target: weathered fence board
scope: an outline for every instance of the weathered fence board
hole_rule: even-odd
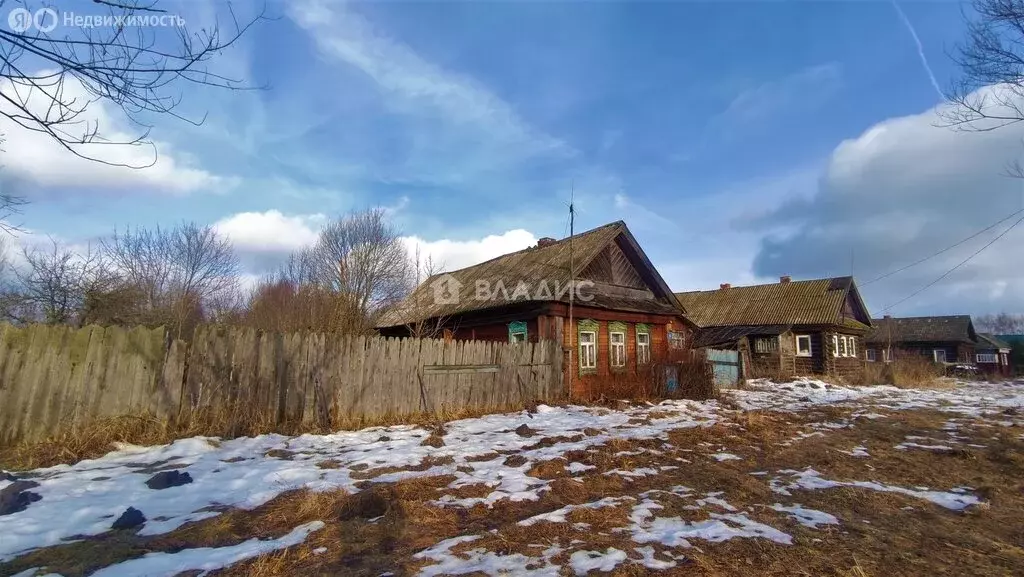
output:
[[[283,334],[265,333],[247,328],[201,327],[189,343],[170,338],[164,329],[87,326],[83,328],[37,325],[23,327],[1,324],[0,329],[0,444],[42,438],[59,430],[84,425],[96,419],[110,416],[152,414],[159,418],[185,418],[197,410],[212,409],[232,428],[243,419],[256,419],[270,427],[290,423],[338,424],[349,420],[430,412],[439,414],[466,409],[511,409],[530,401],[558,399],[563,393],[560,345],[553,341],[514,344],[493,342],[390,338],[302,333]]]

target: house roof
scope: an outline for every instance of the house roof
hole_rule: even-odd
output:
[[[791,329],[789,325],[732,325],[728,326],[705,327],[698,330],[692,344],[693,347],[698,348],[724,344],[733,343],[745,336],[778,336]]]
[[[981,348],[1004,349],[1011,349],[1012,347],[1010,344],[1000,339],[996,335],[989,333],[978,333],[978,346]]]
[[[873,319],[874,330],[866,336],[866,343],[886,343],[890,341],[897,343],[924,342],[958,342],[972,344],[977,343],[977,334],[974,329],[970,315],[915,317]]]
[[[576,304],[608,309],[659,314],[679,315],[682,311],[671,290],[651,263],[623,221],[617,221],[543,246],[534,246],[498,257],[470,267],[431,276],[418,286],[408,298],[382,316],[376,324],[380,328],[403,325],[426,319],[438,318],[469,312],[503,307],[517,302],[542,301],[568,302],[568,288],[571,277],[579,280],[579,273],[611,243],[616,242],[634,265],[641,277],[652,289],[657,300],[598,294],[582,285],[577,292]],[[494,293],[501,282],[510,298],[476,299],[476,287],[482,282]],[[460,298],[452,302],[440,302],[434,298],[436,286],[457,287]],[[529,289],[529,297],[514,294],[521,282]],[[549,289],[550,294],[541,293],[543,285]],[[570,259],[575,273],[570,276]],[[579,298],[580,292],[591,299]]]
[[[825,325],[842,326],[856,330],[867,330],[868,325],[845,314],[845,303],[849,294],[853,294],[864,320],[868,321],[868,314],[852,277],[830,278],[725,288],[713,290],[676,293],[677,297],[686,310],[689,318],[701,327],[787,325]]]

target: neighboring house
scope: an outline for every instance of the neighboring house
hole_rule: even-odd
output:
[[[1011,374],[1016,376],[1024,372],[1024,334],[1000,334],[995,336],[1001,341],[1010,345],[1011,349],[1009,357],[1009,362],[1011,369]]]
[[[389,336],[441,336],[458,339],[518,342],[552,339],[563,343],[567,362],[572,351],[573,396],[590,395],[601,389],[602,381],[642,373],[668,358],[672,349],[684,353],[693,330],[671,291],[622,220],[561,240],[542,238],[536,246],[502,256],[477,265],[428,278],[407,299],[385,314],[377,324],[381,334]],[[571,326],[569,301],[575,285]],[[565,362],[564,378],[570,379],[569,364]]]
[[[978,333],[978,342],[975,352],[975,362],[980,369],[987,374],[993,376],[1009,377],[1013,374],[1010,355],[1012,348],[1010,344],[989,333]]]
[[[906,354],[923,356],[937,363],[951,364],[958,363],[972,363],[976,362],[975,353],[979,342],[970,315],[895,318],[887,315],[883,319],[873,319],[874,330],[866,337],[867,361],[888,362]]]
[[[699,328],[692,346],[716,349],[737,349],[744,367],[744,376],[789,376],[801,374],[851,374],[861,369],[860,338],[871,329],[871,319],[852,277],[844,277],[798,281],[784,275],[778,283],[739,287],[723,284],[716,290],[675,293],[690,318]]]

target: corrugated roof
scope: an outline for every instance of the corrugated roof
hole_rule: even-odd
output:
[[[976,335],[970,315],[955,315],[951,316],[907,317],[894,317],[878,319],[873,319],[874,330],[866,336],[865,340],[869,343],[887,344],[890,340],[894,343],[935,342],[959,342],[971,344],[976,343]]]
[[[568,302],[568,292],[564,289],[569,286],[570,244],[568,237],[543,247],[534,246],[465,268],[432,276],[418,286],[407,299],[383,315],[377,323],[378,328],[397,326],[428,319],[451,316],[456,314],[502,307],[515,302],[524,302],[528,300]],[[650,300],[604,295],[593,295],[593,300],[585,301],[577,298],[577,304],[609,309],[662,314],[680,314],[679,304],[670,301],[674,296],[637,244],[623,221],[618,221],[572,236],[572,259],[578,282],[579,272],[610,244],[620,237],[625,245],[631,245],[642,264],[638,269],[647,269],[646,274],[649,282],[666,295],[660,300]],[[499,283],[505,288],[509,298],[480,300],[476,298],[476,288],[481,281],[493,292],[498,292]],[[440,302],[435,297],[435,288],[444,284],[458,287],[459,298],[450,303]],[[529,288],[529,295],[525,298],[514,293],[520,283]],[[551,291],[551,296],[540,294],[542,282]],[[582,286],[579,292],[587,293],[587,289]]]
[[[676,297],[685,308],[689,318],[701,327],[755,325],[834,325],[863,330],[869,327],[844,313],[844,306],[848,293],[856,288],[852,276],[823,279],[785,282],[703,291],[676,293]],[[855,292],[857,302],[863,310],[859,295]]]
[[[775,336],[783,334],[790,329],[790,325],[735,325],[731,326],[705,327],[698,330],[693,342],[693,347],[698,348],[734,342],[745,336]]]
[[[997,349],[1011,349],[1012,347],[1010,344],[1000,339],[996,335],[989,333],[978,333],[979,347]]]

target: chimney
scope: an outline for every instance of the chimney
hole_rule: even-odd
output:
[[[789,275],[785,275],[780,277],[780,283],[783,284],[790,283],[791,281],[791,276]]]
[[[720,285],[720,289],[723,290],[732,288],[730,283],[721,283]]]
[[[556,243],[556,239],[549,237],[541,237],[537,243],[537,247],[540,248],[552,245]]]

